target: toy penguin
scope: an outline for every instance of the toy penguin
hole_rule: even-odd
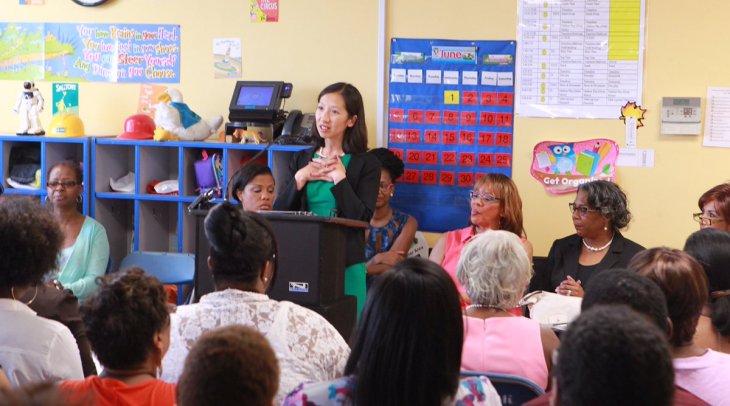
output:
[[[39,113],[43,110],[44,100],[40,92],[35,86],[34,81],[25,81],[23,85],[24,90],[20,92],[15,106],[12,110],[20,115],[20,125],[16,135],[44,135],[45,131],[43,130],[40,122]]]

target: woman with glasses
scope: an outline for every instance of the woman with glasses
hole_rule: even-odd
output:
[[[693,214],[694,220],[700,223],[700,228],[714,228],[730,232],[730,183],[724,183],[714,187],[702,194],[697,204],[702,212]]]
[[[64,237],[61,251],[58,260],[58,267],[46,278],[57,287],[71,290],[80,301],[84,301],[97,287],[96,278],[104,275],[109,261],[109,244],[106,231],[103,225],[90,217],[83,215],[79,210],[84,186],[81,168],[78,163],[70,161],[62,161],[51,167],[47,175],[47,203],[60,226]]]
[[[523,226],[522,207],[522,202],[515,184],[510,178],[502,174],[486,174],[477,181],[474,188],[470,193],[470,224],[466,228],[445,233],[436,243],[430,255],[429,259],[439,264],[449,273],[462,296],[462,300],[467,304],[469,300],[465,293],[464,287],[457,281],[456,270],[463,246],[475,236],[488,230],[504,230],[516,234],[521,240],[531,262],[532,262],[532,245],[527,239]]]
[[[404,163],[392,152],[386,148],[376,148],[368,152],[381,162],[382,166],[380,177],[380,185],[373,216],[370,222],[366,237],[365,255],[367,263],[368,284],[372,277],[377,276],[405,258],[414,239],[418,224],[415,218],[390,206],[390,201],[394,194],[395,188],[395,180],[404,173]]]
[[[645,248],[640,245],[624,237],[620,231],[628,225],[632,217],[627,205],[627,197],[617,184],[603,180],[597,180],[579,185],[574,203],[568,203],[576,233],[567,237],[554,241],[549,253],[545,272],[534,276],[530,286],[531,291],[537,290],[554,291],[562,295],[583,297],[584,289],[594,275],[601,271],[613,268],[625,268],[633,256]]]
[[[263,217],[255,213],[244,211],[228,202],[224,202],[212,208],[207,215],[204,222],[205,235],[210,245],[208,264],[216,290],[203,296],[198,303],[178,307],[171,319],[170,349],[163,361],[163,379],[169,382],[176,382],[182,373],[186,357],[196,341],[202,334],[220,327],[237,324],[251,327],[259,331],[269,340],[279,362],[280,370],[280,379],[276,405],[280,403],[285,395],[301,382],[334,379],[341,376],[350,351],[345,341],[335,328],[320,315],[309,309],[290,302],[273,300],[266,294],[276,278],[277,243],[271,226]]]

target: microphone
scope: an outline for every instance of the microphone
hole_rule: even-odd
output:
[[[264,153],[268,151],[275,143],[274,139],[270,140],[266,146],[255,154],[232,174],[228,179],[225,190],[226,196],[226,200],[231,201],[233,196],[232,192],[230,188],[232,179],[240,172],[248,166],[258,158]]]
[[[212,187],[203,193],[197,196],[195,200],[188,206],[188,212],[190,213],[204,203],[207,203],[214,199],[216,195],[221,189],[217,187]]]

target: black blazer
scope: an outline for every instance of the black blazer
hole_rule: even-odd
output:
[[[335,185],[330,189],[337,203],[338,217],[369,222],[374,212],[379,187],[381,167],[379,160],[370,154],[363,153],[359,154],[353,154],[346,170],[346,178]],[[289,177],[285,187],[274,203],[274,210],[290,211],[295,210],[308,210],[308,204],[305,189],[297,190],[294,176],[298,170],[307,165],[313,158],[316,147],[298,152],[289,164]],[[348,235],[346,260],[347,266],[365,261],[364,253],[365,249],[365,230],[351,228]]]
[[[545,270],[542,274],[534,274],[530,284],[530,291],[541,290],[552,292],[569,275],[575,279],[578,271],[578,260],[581,252],[582,240],[576,233],[567,237],[554,241],[549,253]],[[625,268],[636,253],[643,251],[644,247],[624,237],[617,231],[614,239],[605,256],[597,266],[597,272],[613,268]],[[581,282],[584,288],[588,278],[583,277]]]

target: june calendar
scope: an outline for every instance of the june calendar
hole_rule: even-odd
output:
[[[478,178],[485,173],[502,173],[511,177],[513,136],[515,53],[516,41],[477,41],[410,39],[394,38],[391,43],[388,116],[388,147],[405,163],[405,174],[398,180],[393,202],[394,206],[417,218],[420,230],[441,232],[465,227],[468,223],[470,208],[469,192]]]

